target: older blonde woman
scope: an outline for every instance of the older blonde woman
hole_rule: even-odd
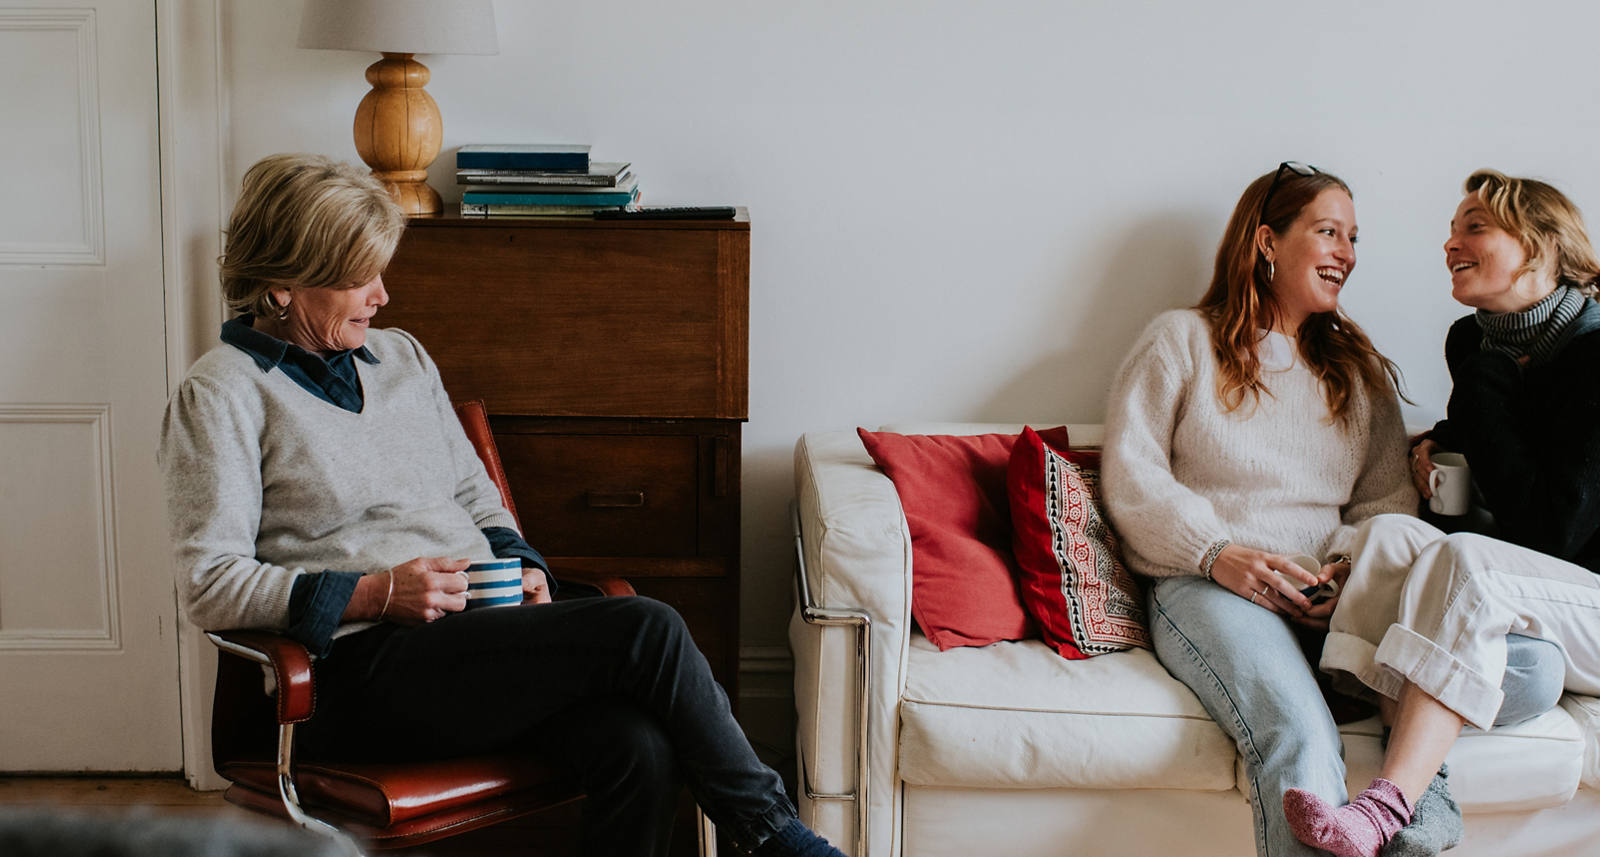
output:
[[[708,814],[742,846],[759,854],[828,857],[840,854],[798,821],[777,774],[758,761],[680,617],[665,604],[638,597],[551,601],[547,565],[516,529],[457,421],[437,371],[422,345],[403,331],[371,327],[389,297],[381,275],[406,224],[380,184],[362,171],[315,155],[277,155],[249,169],[229,227],[222,267],[223,295],[239,315],[222,326],[221,344],[196,362],[169,402],[160,449],[182,602],[190,618],[205,629],[273,628],[300,639],[320,656],[318,714],[303,733],[311,754],[394,759],[486,752],[539,742],[568,763],[585,785],[582,852],[595,855],[663,855],[680,782],[686,781]],[[468,560],[517,557],[524,565],[524,605],[464,612]]]
[[[1393,706],[1393,730],[1379,778],[1350,804],[1336,809],[1319,796],[1293,788],[1284,795],[1284,809],[1301,841],[1343,857],[1375,856],[1404,824],[1465,723],[1491,729],[1503,707],[1508,632],[1558,645],[1567,690],[1600,694],[1600,453],[1600,306],[1588,297],[1600,281],[1600,265],[1576,206],[1551,185],[1483,169],[1469,177],[1444,247],[1455,299],[1477,311],[1455,322],[1447,336],[1446,353],[1454,384],[1445,419],[1414,450],[1411,475],[1425,489],[1434,450],[1463,452],[1503,541],[1472,534],[1447,535],[1411,517],[1383,516],[1366,525],[1351,548],[1356,560],[1345,593],[1333,616],[1321,667],[1346,681],[1355,680]]]

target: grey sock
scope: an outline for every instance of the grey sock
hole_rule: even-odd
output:
[[[1380,850],[1380,857],[1432,857],[1459,844],[1463,834],[1462,817],[1458,806],[1451,796],[1447,785],[1448,769],[1443,765],[1423,794],[1416,802],[1412,821],[1393,836]]]

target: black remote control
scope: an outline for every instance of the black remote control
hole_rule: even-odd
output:
[[[630,209],[606,209],[594,212],[595,219],[733,219],[736,214],[736,208],[732,206],[653,206]]]

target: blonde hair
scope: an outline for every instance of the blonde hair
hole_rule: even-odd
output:
[[[261,159],[247,171],[226,232],[225,249],[219,260],[222,294],[230,310],[260,317],[276,315],[280,310],[269,291],[290,286],[343,289],[362,285],[381,273],[393,255],[406,222],[404,214],[379,181],[357,167],[314,154],[278,154]]]
[[[1231,216],[1217,251],[1212,282],[1196,308],[1210,321],[1213,351],[1218,362],[1217,396],[1226,411],[1241,408],[1247,393],[1257,402],[1267,389],[1262,381],[1258,347],[1261,330],[1272,330],[1282,311],[1270,287],[1269,265],[1256,246],[1256,234],[1261,224],[1282,235],[1317,196],[1331,187],[1352,195],[1347,184],[1332,174],[1320,172],[1308,175],[1285,173],[1273,188],[1274,172],[1261,175],[1246,188]],[[1399,368],[1375,348],[1366,334],[1338,308],[1332,312],[1311,314],[1297,332],[1299,353],[1319,379],[1331,414],[1342,422],[1349,421],[1354,388],[1358,381],[1374,394],[1385,394],[1399,387]]]
[[[1492,169],[1481,169],[1471,174],[1464,183],[1464,193],[1478,195],[1489,214],[1499,226],[1517,238],[1527,257],[1526,263],[1516,272],[1517,276],[1551,265],[1557,282],[1577,287],[1587,294],[1594,294],[1600,278],[1600,262],[1591,243],[1580,211],[1565,195],[1551,185],[1534,179],[1510,177]]]

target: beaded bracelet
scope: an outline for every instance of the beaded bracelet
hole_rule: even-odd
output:
[[[1223,550],[1231,544],[1231,540],[1223,538],[1212,544],[1202,559],[1201,568],[1203,576],[1209,580],[1213,580],[1212,573],[1214,564]]]

